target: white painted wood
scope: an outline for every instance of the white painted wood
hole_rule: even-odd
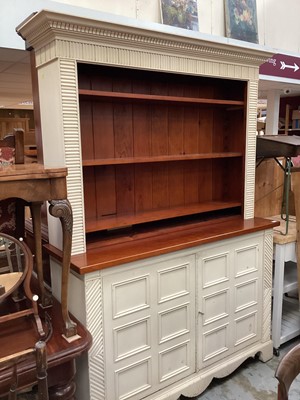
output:
[[[78,279],[79,283],[71,286],[71,298],[75,297],[83,283],[85,292],[87,325],[93,336],[93,344],[89,354],[89,385],[90,395],[83,395],[82,400],[160,399],[177,400],[180,394],[191,396],[199,395],[215,377],[223,377],[232,372],[246,359],[258,353],[264,362],[272,357],[273,345],[270,339],[270,320],[268,310],[271,302],[270,279],[272,264],[264,261],[265,248],[272,244],[270,240],[272,231],[270,230],[192,248],[91,273],[81,277],[74,274],[71,279]],[[79,366],[86,370],[88,364]]]
[[[261,284],[262,280],[263,252],[263,238],[256,236],[250,239],[238,239],[234,241],[228,241],[222,246],[218,244],[206,250],[205,246],[197,255],[198,263],[197,271],[198,275],[197,283],[198,293],[198,310],[199,318],[202,329],[198,335],[198,369],[208,366],[255,342],[261,339],[262,297]]]
[[[146,266],[123,269],[117,273],[111,273],[103,277],[104,324],[105,357],[108,367],[106,377],[106,400],[125,399],[140,399],[171,384],[195,371],[195,255],[179,257],[164,261],[148,262]]]
[[[266,129],[265,134],[268,135],[277,135],[278,133],[279,126],[278,125],[279,118],[280,96],[280,91],[278,90],[269,90],[267,94],[268,114],[266,120]]]
[[[290,241],[286,243],[274,243],[274,261],[275,259],[274,270],[273,299],[272,322],[272,337],[274,348],[279,349],[280,345],[293,338],[299,334],[299,326],[298,322],[300,317],[299,304],[298,299],[295,304],[285,301],[284,295],[290,291],[298,289],[297,270],[296,243],[295,241]]]

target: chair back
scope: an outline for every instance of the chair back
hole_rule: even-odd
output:
[[[9,395],[8,396],[8,400],[17,400],[18,396],[18,368],[19,364],[26,362],[28,359],[28,363],[34,354],[35,356],[36,370],[36,375],[38,391],[37,396],[38,394],[37,400],[49,400],[48,384],[47,373],[47,357],[46,342],[42,341],[38,341],[34,348],[25,350],[18,353],[12,354],[4,358],[0,359],[0,368],[12,370]]]
[[[278,400],[288,400],[288,395],[290,387],[294,380],[300,373],[300,344],[298,344],[287,353],[282,359],[279,364],[275,373],[275,376],[279,382],[278,385]]]
[[[20,164],[24,163],[24,131],[21,129],[15,129],[13,133],[8,134],[1,139],[0,140],[0,166],[15,164]]]
[[[0,201],[0,232],[19,238],[24,236],[24,202],[19,199],[8,198]],[[24,163],[24,131],[21,129],[15,129],[12,134],[8,134],[0,140],[0,167],[6,167],[13,164],[20,164]]]

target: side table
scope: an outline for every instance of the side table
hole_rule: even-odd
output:
[[[66,337],[76,335],[76,324],[70,319],[68,311],[68,284],[70,264],[73,222],[71,205],[67,199],[67,189],[66,184],[67,168],[61,168],[47,167],[42,164],[28,163],[30,164],[17,164],[0,167],[0,200],[8,198],[21,198],[29,204],[31,210],[35,243],[35,254],[41,302],[43,307],[51,305],[52,300],[46,292],[44,285],[42,261],[41,209],[43,202],[48,201],[50,204],[49,210],[50,214],[60,219],[62,227],[63,237],[62,283],[61,294],[61,304],[64,323],[63,331]]]
[[[272,319],[272,337],[275,354],[279,355],[279,349],[280,345],[297,336],[300,334],[300,315],[298,299],[293,299],[285,296],[287,293],[298,290],[297,270],[296,239],[297,234],[295,221],[290,220],[288,234],[284,235],[286,227],[284,220],[280,220],[280,216],[271,217],[272,220],[278,220],[281,222],[280,227],[274,228],[274,234],[273,238],[274,248],[274,254],[273,252],[274,262],[273,296]],[[294,219],[295,217],[290,217]]]

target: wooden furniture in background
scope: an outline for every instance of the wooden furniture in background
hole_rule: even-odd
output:
[[[17,238],[24,237],[24,220],[25,216],[24,209],[24,202],[19,199],[6,197],[2,193],[0,204],[0,232],[2,232],[13,236]],[[21,129],[13,129],[11,133],[0,139],[0,168],[15,164],[24,164],[24,131]]]
[[[70,320],[68,312],[68,287],[73,223],[71,206],[67,199],[66,180],[67,168],[48,168],[40,164],[20,164],[0,167],[0,199],[15,197],[20,198],[30,204],[35,242],[35,257],[42,302],[43,306],[50,306],[51,300],[45,289],[44,284],[42,262],[41,212],[42,202],[49,201],[50,205],[49,210],[51,215],[59,218],[61,223],[63,235],[63,257],[61,289],[61,299],[63,318],[65,323],[64,332],[67,337],[72,336],[76,334],[76,324]]]
[[[0,138],[2,138],[7,134],[11,132],[15,129],[22,129],[24,132],[25,138],[29,130],[29,118],[0,118]]]
[[[257,169],[260,168],[260,164],[266,159],[274,159],[279,167],[281,168],[283,176],[283,182],[281,207],[280,212],[281,216],[286,220],[286,233],[288,233],[289,217],[290,213],[295,214],[294,205],[295,207],[295,198],[294,194],[291,190],[291,173],[294,168],[292,168],[293,161],[293,157],[297,157],[300,153],[300,138],[297,136],[273,135],[266,135],[262,136],[257,136],[257,143],[256,153],[257,161]],[[271,208],[270,210],[270,214],[264,216],[271,216]],[[276,198],[274,195],[274,202]]]
[[[300,345],[297,345],[291,349],[282,359],[279,364],[275,373],[275,376],[279,382],[278,385],[278,395],[277,400],[288,400],[289,396],[288,393],[291,386],[295,378],[299,375],[300,371]]]
[[[273,215],[279,215],[281,212],[283,193],[284,174],[281,167],[272,159],[266,159],[262,161],[256,169],[255,194],[255,216],[264,218],[265,217],[269,217]],[[283,164],[284,160],[285,159],[281,158],[280,160]]]
[[[53,332],[49,340],[46,344],[47,348],[47,368],[49,397],[53,400],[74,400],[76,387],[74,380],[76,372],[75,362],[77,358],[88,351],[92,342],[92,338],[89,332],[77,321],[78,336],[72,341],[68,342],[62,337],[61,333],[64,323],[61,312],[61,305],[54,298],[53,307],[47,310],[50,318]],[[7,359],[17,359],[15,363],[18,383],[15,392],[38,385],[44,368],[44,359],[41,363],[36,361],[34,348],[39,339],[35,328],[29,319],[23,318],[24,319],[10,321],[5,324],[1,324],[0,339],[0,365],[7,363]],[[0,370],[0,397],[8,394],[14,379],[13,367]],[[18,355],[27,350],[29,354],[18,360]],[[41,398],[45,400],[45,396]]]

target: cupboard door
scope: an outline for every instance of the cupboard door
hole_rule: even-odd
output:
[[[161,259],[153,264],[145,265],[141,267],[129,268],[124,267],[120,272],[103,277],[104,303],[104,331],[107,389],[107,400],[124,399],[139,399],[176,381],[195,372],[195,256],[190,256],[166,260]]]
[[[263,240],[261,235],[253,235],[240,240],[229,240],[218,246],[208,246],[197,254],[198,266],[197,272],[199,329],[197,342],[198,350],[198,365],[199,369],[214,363],[260,340],[261,336],[262,301],[262,260]]]

